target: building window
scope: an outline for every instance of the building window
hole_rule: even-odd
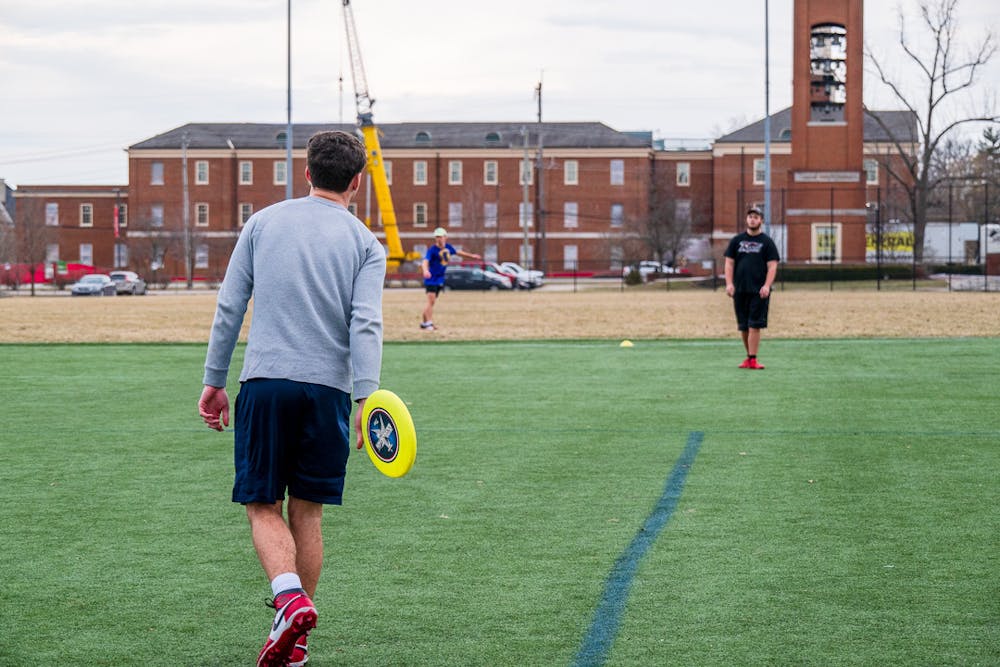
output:
[[[520,172],[519,185],[526,185],[524,184],[533,185],[533,163],[530,159],[526,160],[522,159],[520,165]]]
[[[624,205],[615,203],[611,205],[610,222],[612,227],[621,227],[624,223]]]
[[[569,271],[575,271],[579,269],[578,250],[578,245],[565,245],[563,248],[563,269]]]
[[[209,165],[208,161],[200,160],[195,162],[195,185],[205,185],[209,184]]]
[[[240,226],[245,225],[249,219],[253,214],[253,203],[240,203]]]
[[[195,222],[196,226],[209,226],[209,204],[205,203],[196,203],[195,208]]]
[[[90,243],[81,243],[79,246],[79,263],[86,265],[93,266],[93,245]]]
[[[846,29],[842,25],[830,23],[812,25],[810,44],[810,122],[842,122],[844,118],[844,107],[846,100],[846,78],[847,70]]]
[[[753,160],[753,183],[756,185],[765,184],[766,176],[766,160],[762,158]]]
[[[129,259],[128,246],[123,243],[115,243],[114,250],[114,263],[115,267],[127,267]]]
[[[691,222],[691,200],[687,199],[679,199],[675,201],[675,221],[683,223],[687,223]]]
[[[484,248],[483,256],[483,260],[487,262],[498,262],[499,258],[497,245],[495,244],[486,244]]]
[[[676,181],[676,185],[680,187],[688,187],[690,184],[690,162],[677,162]]]
[[[523,202],[519,202],[519,226],[522,227],[528,226],[529,227],[533,226],[533,202]]]
[[[579,182],[579,168],[578,161],[574,160],[566,160],[564,163],[564,185],[577,185]]]
[[[420,144],[429,144],[431,140],[431,136],[428,132],[424,131],[418,131],[415,136],[415,143]]]
[[[462,216],[463,208],[461,202],[450,202],[448,205],[448,223],[450,227],[458,227],[462,226]]]
[[[118,204],[117,207],[118,220],[118,224],[119,228],[127,227],[128,223],[128,204]]]
[[[624,252],[623,247],[617,245],[610,247],[610,269],[619,270],[623,268]]]
[[[358,217],[358,207],[357,202],[351,202],[347,208],[348,212],[353,216]]]
[[[833,262],[838,263],[842,260],[841,238],[841,223],[813,223],[811,232],[812,240],[811,246],[812,250],[812,260],[818,262]]]
[[[484,227],[494,228],[497,227],[498,221],[498,204],[495,202],[485,202],[483,206],[483,213]]]
[[[164,204],[152,204],[150,208],[150,223],[152,227],[163,227],[164,223]]]
[[[45,204],[45,226],[58,226],[59,222],[59,205],[55,202],[49,202]]]
[[[486,160],[484,163],[484,185],[499,185],[498,170],[498,162],[494,160]]]
[[[448,179],[449,185],[462,185],[462,161],[449,161],[449,174]]]
[[[207,244],[197,244],[195,250],[195,261],[194,268],[201,269],[207,269],[209,266],[209,248]]]
[[[874,159],[866,159],[863,161],[866,178],[866,185],[877,185],[879,181],[879,168],[878,161]]]
[[[610,160],[610,185],[624,185],[624,161],[619,159]]]
[[[273,185],[286,185],[287,181],[287,162],[283,161],[275,161],[273,164]]]
[[[387,185],[392,185],[392,162],[387,160],[383,160],[382,162],[387,181]]]
[[[569,228],[574,228],[578,227],[578,202],[564,202],[564,227]]]
[[[93,205],[89,203],[80,205],[80,218],[79,223],[81,227],[93,227]]]
[[[253,182],[253,163],[250,161],[241,161],[239,167],[239,183],[242,185],[251,185]]]
[[[53,244],[46,244],[46,263],[51,263],[59,261],[59,246],[58,242]]]
[[[164,185],[164,167],[163,162],[155,161],[150,164],[151,170],[150,185]]]
[[[427,227],[427,203],[416,203],[413,205],[414,227]]]
[[[501,139],[501,135],[496,132],[488,132],[485,138],[487,145],[496,145],[500,143]]]
[[[418,160],[413,162],[413,181],[414,185],[427,185],[427,161]]]

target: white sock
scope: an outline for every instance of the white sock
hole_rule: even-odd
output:
[[[272,593],[275,597],[280,593],[288,590],[297,589],[302,589],[301,579],[295,572],[289,572],[278,575],[271,582]]]

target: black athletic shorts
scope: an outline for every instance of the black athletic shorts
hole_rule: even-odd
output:
[[[739,330],[745,331],[751,328],[762,329],[767,328],[767,322],[769,302],[769,298],[761,298],[757,292],[735,292],[733,299],[734,308]]]
[[[433,295],[438,296],[443,289],[445,285],[425,285],[425,289],[426,293],[435,294]]]
[[[234,453],[235,477],[232,501],[243,504],[254,502],[271,504],[285,497],[285,492],[299,499],[326,504],[341,505],[349,451],[351,400],[347,393],[327,386],[281,379],[258,378],[245,381],[240,388],[235,404],[235,442]]]

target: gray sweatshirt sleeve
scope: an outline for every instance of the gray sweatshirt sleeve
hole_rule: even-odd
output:
[[[228,265],[223,283],[218,294],[216,311],[211,331],[205,365],[203,384],[216,387],[225,387],[232,355],[238,338],[253,290],[253,272],[251,236],[254,225],[251,219],[244,228],[238,239]]]
[[[352,295],[350,329],[350,343],[354,400],[365,398],[378,388],[381,365],[382,349],[382,296],[386,265],[385,250],[375,241],[368,246],[367,256],[356,278]]]

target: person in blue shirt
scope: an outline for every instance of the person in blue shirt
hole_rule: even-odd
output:
[[[433,309],[437,298],[444,286],[447,267],[452,257],[457,256],[469,259],[480,260],[482,256],[455,249],[452,245],[447,242],[447,230],[442,227],[437,227],[434,232],[435,243],[428,248],[422,261],[422,270],[427,300],[422,316],[421,329],[431,331],[436,329],[433,320]]]

